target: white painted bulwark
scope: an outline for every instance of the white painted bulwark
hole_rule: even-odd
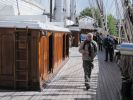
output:
[[[71,31],[75,31],[80,32],[80,28],[75,26],[70,26],[69,29]]]
[[[48,24],[53,25],[60,27],[64,27],[64,22],[48,22]]]
[[[45,23],[43,23],[39,21],[17,21],[10,20],[6,21],[0,21],[0,28],[24,28],[33,29],[48,30],[62,32],[71,32],[66,28],[60,27]]]
[[[26,20],[33,21],[38,21],[45,22],[45,23],[49,21],[48,17],[45,15],[23,15],[19,16],[0,16],[0,20],[7,20],[11,21],[9,20],[18,21],[28,21]]]

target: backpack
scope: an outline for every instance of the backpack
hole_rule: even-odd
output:
[[[97,54],[97,49],[96,42],[95,44],[93,40],[92,42],[91,42],[94,48],[94,55],[93,53],[92,59],[94,59]]]
[[[105,45],[108,49],[109,48],[113,46],[113,40],[112,40],[109,38],[105,38],[104,43],[104,47]]]
[[[92,59],[96,56],[97,52],[97,48],[96,43],[93,42],[95,41],[92,41],[88,43],[92,43],[91,44],[93,45],[94,49],[95,50],[90,52],[93,52],[93,56],[92,54],[89,56],[92,56]],[[84,43],[83,48],[84,50],[85,48],[85,46],[87,43]]]
[[[94,48],[94,52],[97,52],[97,47],[95,43],[94,42],[93,40],[92,43],[92,44]]]

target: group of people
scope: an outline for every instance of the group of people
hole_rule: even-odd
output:
[[[119,44],[118,43],[117,39],[109,35],[108,34],[105,38],[102,34],[99,34],[95,36],[94,37],[92,33],[88,33],[86,37],[86,38],[87,39],[82,42],[81,43],[79,47],[79,52],[82,53],[83,65],[84,72],[85,84],[86,89],[87,91],[90,87],[90,84],[91,72],[94,66],[93,63],[95,57],[97,53],[98,47],[100,52],[101,51],[103,50],[103,46],[105,49],[105,59],[106,63],[108,60],[108,56],[111,62],[113,61],[113,57],[115,45]]]

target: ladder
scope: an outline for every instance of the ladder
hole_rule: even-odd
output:
[[[26,30],[16,30],[15,37],[15,66],[14,70],[15,68],[14,73],[14,88],[17,89],[28,89],[28,75],[29,77],[28,69],[29,71],[28,67],[29,65],[28,61],[29,59],[28,52],[29,46],[28,35],[28,31]]]

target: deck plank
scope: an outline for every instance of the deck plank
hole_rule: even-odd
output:
[[[105,80],[106,84],[106,87],[108,87],[108,92],[110,95],[108,98],[110,97],[111,98],[107,100],[118,100],[119,97],[120,99],[119,95],[120,97],[119,93],[120,95],[121,81],[120,77],[121,77],[120,71],[116,64],[111,62],[104,62],[104,56],[103,58],[104,53],[102,52],[103,53],[99,53],[99,61],[102,66],[103,67],[99,66],[99,69],[101,69],[101,73],[103,73],[103,75],[102,75],[106,81]]]
[[[120,92],[121,84],[121,78],[120,71],[116,64],[113,62],[104,62],[104,52],[98,52],[98,55],[94,61],[95,66],[92,72],[90,86],[91,84],[91,88],[87,91],[85,90],[84,81],[84,76],[82,64],[82,58],[78,51],[78,48],[71,48],[70,51],[70,58],[68,62],[64,65],[53,79],[48,83],[46,88],[44,88],[42,92],[29,91],[25,92],[21,91],[19,92],[9,91],[11,92],[6,91],[0,92],[0,99],[7,100],[10,98],[13,100],[17,99],[21,99],[20,100],[24,98],[30,100],[38,100],[36,99],[45,100],[121,100]]]

